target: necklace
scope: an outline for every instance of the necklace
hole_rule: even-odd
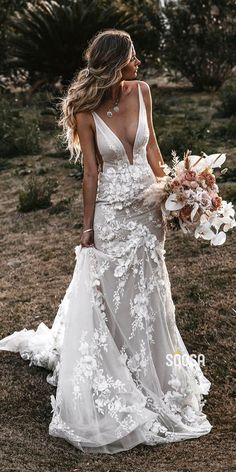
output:
[[[114,110],[114,112],[118,113],[119,112],[119,108],[118,104],[120,100],[121,93],[121,89],[120,92],[118,96],[114,102],[113,106],[112,107],[113,110],[109,109],[107,112],[107,115],[110,119],[113,115],[113,112]],[[121,88],[122,90],[122,87]]]

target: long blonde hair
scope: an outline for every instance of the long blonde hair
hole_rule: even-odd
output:
[[[61,99],[61,114],[59,124],[63,129],[62,135],[63,141],[67,144],[67,148],[70,152],[70,160],[74,158],[75,162],[79,159],[83,164],[83,158],[80,146],[76,123],[76,113],[84,111],[91,111],[97,108],[103,100],[108,88],[120,81],[122,77],[121,69],[128,64],[132,55],[132,48],[133,44],[130,35],[126,32],[122,30],[112,29],[108,29],[99,32],[91,39],[87,48],[84,53],[84,57],[88,67],[81,69],[69,86],[65,97]]]

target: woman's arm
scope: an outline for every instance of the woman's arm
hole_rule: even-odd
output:
[[[166,175],[163,170],[160,166],[164,163],[160,149],[158,145],[153,125],[152,108],[152,98],[150,88],[147,83],[143,81],[139,81],[140,85],[142,89],[144,99],[146,106],[147,119],[148,123],[150,136],[147,146],[147,158],[150,165],[156,177],[162,177]]]
[[[94,214],[97,189],[98,175],[98,166],[96,158],[94,135],[91,122],[91,116],[85,112],[81,112],[76,115],[77,131],[79,136],[80,144],[83,155],[83,208],[84,212],[83,221],[83,229],[85,230],[93,227]],[[87,232],[82,235],[85,241],[84,242],[93,240],[93,232]]]

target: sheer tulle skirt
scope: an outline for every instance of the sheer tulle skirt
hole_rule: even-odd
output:
[[[165,261],[165,233],[160,212],[155,205],[146,209],[138,199],[135,205],[117,208],[114,219],[114,205],[106,205],[102,202],[97,202],[94,222],[95,234],[95,247],[86,248],[76,247],[76,264],[71,282],[60,305],[51,330],[42,322],[36,332],[23,330],[0,341],[0,349],[15,351],[35,365],[43,366],[51,371],[47,378],[48,382],[57,387],[56,396],[51,397],[53,414],[49,429],[49,435],[63,438],[84,452],[114,453],[127,450],[140,443],[151,445],[195,438],[209,433],[212,427],[202,410],[205,402],[203,396],[208,394],[211,385],[196,361],[189,356],[176,324],[175,309],[171,295],[171,288]],[[184,355],[186,363],[174,362],[176,354]]]

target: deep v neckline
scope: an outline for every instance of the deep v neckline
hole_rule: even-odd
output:
[[[105,126],[112,134],[118,142],[122,148],[129,164],[130,165],[132,166],[134,163],[134,154],[137,138],[140,125],[141,108],[140,89],[140,85],[138,82],[138,94],[139,110],[138,115],[137,126],[134,141],[132,148],[132,162],[130,162],[128,155],[124,146],[124,145],[121,140],[116,134],[98,114],[94,111],[93,112],[102,122]]]

